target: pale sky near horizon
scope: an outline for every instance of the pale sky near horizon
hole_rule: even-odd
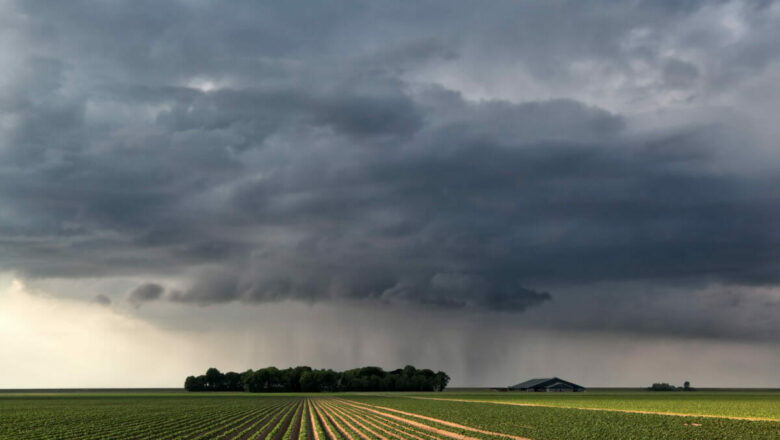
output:
[[[495,1],[477,6],[467,1],[222,2],[207,0],[145,1],[0,1],[0,388],[173,387],[212,366],[225,370],[297,365],[341,369],[374,364],[390,370],[407,364],[449,372],[453,386],[505,386],[533,377],[556,375],[587,386],[644,386],[660,381],[698,386],[780,387],[780,149],[780,87],[780,1]]]

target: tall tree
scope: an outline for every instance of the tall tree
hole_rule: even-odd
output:
[[[224,375],[217,369],[212,367],[207,370],[206,375],[206,387],[210,390],[215,391],[219,391],[224,389]]]
[[[434,390],[440,392],[444,390],[448,384],[451,378],[443,371],[439,371],[435,374],[434,381]]]

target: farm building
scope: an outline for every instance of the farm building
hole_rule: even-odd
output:
[[[508,387],[508,391],[525,391],[548,392],[580,392],[585,390],[585,388],[581,386],[561,379],[556,377],[551,378],[533,379]]]

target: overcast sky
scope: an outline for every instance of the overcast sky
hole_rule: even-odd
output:
[[[644,386],[660,381],[707,386],[780,386],[780,149],[780,3],[771,1],[451,1],[228,2],[224,1],[70,1],[0,0],[0,381],[0,387],[181,386],[184,377],[212,366],[240,371],[271,365],[343,368],[374,364],[390,369],[409,364],[450,372],[452,385],[500,386],[539,376],[558,375],[587,386]]]

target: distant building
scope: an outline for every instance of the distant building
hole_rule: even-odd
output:
[[[585,391],[585,388],[581,386],[561,379],[556,377],[551,378],[533,379],[508,387],[508,391],[525,391],[548,392],[578,392]]]

